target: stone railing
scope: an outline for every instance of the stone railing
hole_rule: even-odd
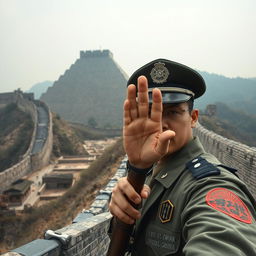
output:
[[[238,175],[245,183],[248,187],[251,192],[256,199],[256,148],[253,148],[241,143],[230,140],[213,132],[206,129],[201,125],[197,123],[197,127],[194,130],[194,135],[198,136],[206,151],[216,156],[223,164],[234,168],[238,170]]]

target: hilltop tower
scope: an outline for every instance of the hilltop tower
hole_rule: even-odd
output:
[[[92,118],[94,119],[99,127],[109,126],[121,128],[122,122],[122,107],[125,96],[126,88],[127,76],[113,59],[113,54],[108,50],[96,50],[94,51],[80,51],[80,57],[69,69],[54,82],[53,86],[48,88],[47,92],[42,95],[41,100],[46,102],[53,112],[55,112],[68,121],[88,124],[88,120]]]

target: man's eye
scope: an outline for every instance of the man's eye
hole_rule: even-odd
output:
[[[177,115],[180,113],[178,111],[174,110],[169,110],[168,112],[167,110],[167,115]]]

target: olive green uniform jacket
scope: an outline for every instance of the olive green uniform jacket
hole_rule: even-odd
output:
[[[198,256],[218,255],[232,256],[237,255],[252,256],[256,255],[256,224],[255,201],[243,182],[233,173],[225,168],[219,166],[220,162],[212,155],[206,153],[203,148],[198,138],[195,138],[183,148],[166,161],[155,178],[149,177],[146,182],[153,184],[149,198],[144,203],[142,209],[142,216],[136,225],[133,245],[131,255],[135,256],[175,255]]]

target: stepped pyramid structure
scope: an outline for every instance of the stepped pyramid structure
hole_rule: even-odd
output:
[[[80,51],[80,58],[76,60],[76,61],[64,74],[60,76],[58,80],[54,82],[53,86],[48,88],[47,92],[42,95],[41,100],[47,103],[51,110],[57,113],[63,118],[68,121],[88,124],[88,120],[93,118],[99,127],[105,127],[120,128],[122,125],[122,110],[123,101],[125,97],[126,89],[127,76],[115,61],[114,61],[112,53],[108,50],[98,50],[94,51]]]

